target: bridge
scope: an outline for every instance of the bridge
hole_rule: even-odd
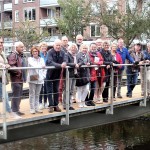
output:
[[[6,117],[6,113],[4,109],[0,119],[0,143],[2,143],[36,136],[58,132],[70,130],[72,129],[83,128],[91,126],[101,125],[119,121],[135,118],[142,115],[150,112],[150,98],[147,94],[146,77],[145,80],[145,91],[144,96],[141,96],[141,88],[140,84],[135,87],[132,98],[126,97],[127,87],[125,86],[122,87],[122,94],[123,98],[119,99],[117,98],[115,102],[112,95],[113,80],[111,82],[110,93],[110,97],[108,103],[97,104],[94,106],[90,106],[82,108],[78,107],[77,103],[74,103],[73,106],[76,110],[69,110],[69,101],[66,102],[66,110],[63,109],[62,104],[58,104],[62,110],[61,112],[48,113],[48,109],[44,109],[42,114],[30,114],[29,102],[28,98],[23,99],[21,103],[20,110],[26,114],[21,118],[23,119],[15,120]],[[4,86],[9,93],[10,89],[10,85]],[[27,82],[24,86],[24,90],[28,90],[28,85]],[[0,108],[4,107],[5,104],[2,102],[0,102]]]

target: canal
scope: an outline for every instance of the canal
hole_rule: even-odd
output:
[[[143,119],[138,119],[120,122],[110,124],[106,125],[92,127],[84,129],[73,130],[65,132],[58,133],[46,135],[18,141],[2,144],[0,146],[0,150],[149,150],[150,148],[150,122],[149,118],[145,118]]]

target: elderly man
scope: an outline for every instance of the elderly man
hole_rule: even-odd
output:
[[[126,59],[129,60],[130,63],[134,63],[134,59],[130,56],[127,48],[125,46],[124,48],[124,43],[123,39],[119,39],[118,41],[118,45],[117,54],[118,52],[121,56],[123,64],[125,64],[125,61]],[[118,98],[122,98],[121,93],[121,84],[124,68],[124,66],[119,70],[118,75],[119,73],[118,79],[117,92],[117,96]]]
[[[65,36],[63,36],[61,40],[62,42],[62,49],[66,54],[68,51],[68,46],[69,46],[68,42],[68,38]]]
[[[66,66],[67,58],[65,53],[61,48],[62,44],[61,40],[58,39],[54,41],[54,45],[52,49],[48,51],[48,55],[46,63],[47,66],[53,66],[57,68],[55,69],[49,69],[48,68],[46,77],[47,81],[47,93],[49,104],[49,112],[52,113],[54,111],[60,112],[62,110],[58,107],[58,103],[59,89],[59,82],[61,74],[62,68],[65,68]]]
[[[79,51],[80,47],[83,43],[83,36],[80,34],[79,33],[76,37],[76,44],[78,48],[78,52]]]
[[[20,107],[21,100],[23,89],[23,82],[27,81],[26,80],[26,77],[25,70],[20,70],[22,69],[17,70],[13,69],[15,70],[9,70],[11,83],[12,91],[13,95],[12,96],[11,106],[12,110],[14,113],[15,114],[20,116],[25,114],[19,111]],[[25,67],[25,63],[23,55],[24,45],[22,42],[16,42],[15,45],[15,51],[11,51],[13,52],[8,56],[8,62],[10,66],[15,68],[18,67]]]
[[[103,45],[102,47],[103,43],[101,39],[100,38],[95,41],[97,47],[97,51],[100,52],[101,52],[101,51],[103,47]]]

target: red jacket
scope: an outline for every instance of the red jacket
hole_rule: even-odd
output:
[[[98,74],[99,72],[101,76],[104,77],[105,75],[104,69],[102,68],[97,69],[99,70],[95,70],[95,67],[91,67],[93,68],[90,68],[90,80],[92,81],[96,81],[98,78]],[[90,60],[92,64],[101,65],[103,64],[103,58],[100,53],[96,52],[96,56],[100,59],[99,60],[96,64],[94,61],[95,57],[93,56],[91,52],[89,52]]]
[[[116,53],[116,60],[119,64],[123,64],[123,62],[120,54],[118,53]],[[118,66],[118,68],[114,70],[117,72],[119,71],[117,70],[122,68],[122,66]]]

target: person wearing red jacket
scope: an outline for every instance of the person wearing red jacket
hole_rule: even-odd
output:
[[[113,63],[114,64],[122,64],[123,63],[122,60],[121,55],[118,53],[117,53],[116,49],[117,51],[117,44],[113,43],[111,46],[111,52]],[[116,88],[117,86],[118,74],[119,68],[120,70],[122,66],[114,66],[114,84],[113,89],[114,87],[113,92],[113,97],[115,101]]]
[[[94,94],[96,87],[96,81],[98,80],[97,75],[99,72],[99,68],[97,67],[91,67],[90,70],[90,92],[86,99],[86,105],[89,106],[95,106],[94,102],[93,101]],[[95,43],[91,43],[90,46],[89,55],[91,64],[94,65],[102,65],[103,63],[103,59],[100,53],[97,52],[97,47]]]

